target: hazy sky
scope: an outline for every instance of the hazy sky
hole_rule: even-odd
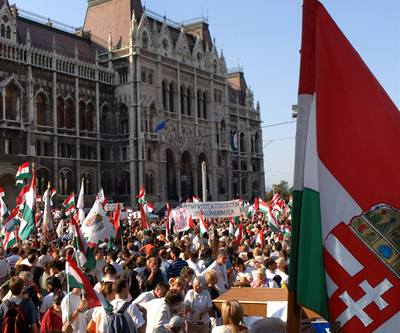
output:
[[[291,106],[297,102],[297,88],[299,68],[299,54],[301,30],[301,0],[295,0],[163,0],[147,0],[143,2],[147,8],[178,22],[203,15],[208,17],[212,36],[215,37],[218,49],[223,49],[229,67],[243,66],[247,81],[255,93],[255,99],[261,102],[263,126],[291,120]],[[399,108],[400,102],[400,0],[321,0],[323,4]],[[295,124],[263,128],[266,186],[283,179],[292,184],[293,173]],[[19,7],[76,27],[82,26],[87,4],[87,0],[8,0]]]

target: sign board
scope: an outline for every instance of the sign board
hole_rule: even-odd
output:
[[[105,209],[108,213],[110,211],[114,211],[116,208],[118,204],[121,210],[124,208],[124,204],[122,203],[108,203],[105,205]]]
[[[232,216],[232,217],[236,216],[240,216],[241,210],[239,200],[231,200],[233,201],[210,202],[186,203],[182,203],[182,208],[186,208],[187,214],[192,216],[193,219],[200,219],[200,213],[204,213],[203,214],[205,218],[222,218]]]
[[[184,208],[177,208],[172,210],[171,211],[171,216],[174,221],[174,232],[181,232],[185,231],[189,229],[188,220],[189,215],[187,214],[187,210]]]

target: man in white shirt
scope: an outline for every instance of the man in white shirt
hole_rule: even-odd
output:
[[[0,284],[2,284],[7,280],[10,273],[10,267],[6,260],[4,256],[4,249],[2,248],[0,248]]]
[[[218,279],[216,286],[220,295],[227,291],[228,289],[228,284],[229,286],[226,267],[226,263],[228,258],[226,252],[224,251],[219,251],[217,257],[217,258],[203,273],[203,274],[208,271],[211,270],[217,271],[216,272]]]
[[[169,288],[169,287],[166,283],[162,282],[159,282],[153,290],[145,292],[143,292],[131,303],[136,304],[143,306],[143,304],[148,302],[156,298],[163,298],[167,292]]]
[[[130,304],[123,313],[128,323],[131,332],[135,332],[135,329],[140,332],[145,332],[146,327],[145,322],[143,315],[136,304]],[[129,288],[128,284],[125,280],[121,279],[117,279],[113,285],[113,289],[115,293],[115,299],[110,303],[113,307],[113,312],[115,313],[119,311],[124,305],[127,301],[129,293]]]
[[[81,293],[82,293],[81,289],[77,288],[73,288],[71,292],[66,295],[62,300],[61,304],[62,312],[62,317],[63,323],[67,322],[71,322],[71,325],[74,333],[86,332],[87,322],[84,312],[86,311],[87,307],[87,300],[81,298]]]

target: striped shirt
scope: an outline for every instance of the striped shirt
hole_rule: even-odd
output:
[[[188,263],[180,258],[177,258],[174,262],[173,261],[167,269],[167,273],[168,279],[173,278],[171,277],[176,277],[180,276],[180,273],[183,267],[187,267],[188,265]]]

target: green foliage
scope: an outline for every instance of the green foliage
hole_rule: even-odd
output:
[[[273,189],[270,191],[265,193],[265,201],[267,201],[271,200],[274,194],[275,193],[279,193],[282,198],[286,201],[288,201],[291,193],[291,189],[290,189],[287,181],[281,180],[279,184],[275,184],[273,185]]]

